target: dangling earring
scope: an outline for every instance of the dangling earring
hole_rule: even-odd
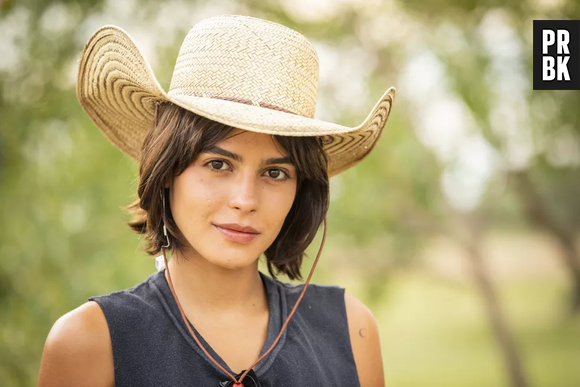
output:
[[[167,245],[164,245],[160,247],[166,248],[170,247],[170,242],[168,236],[166,227],[163,220],[163,215],[162,217],[162,221],[163,229],[164,236],[165,236],[167,241]],[[162,189],[160,193],[161,198],[163,205],[163,213],[165,216],[166,212],[165,201],[163,189]]]
[[[163,232],[167,242],[167,244],[161,246],[162,255],[155,258],[155,264],[157,271],[161,271],[165,268],[167,268],[168,264],[165,252],[166,247],[167,248],[171,246],[166,227],[163,220],[163,216],[162,217],[162,222]],[[160,195],[163,205],[163,214],[164,216],[166,213],[165,201],[164,194],[164,190],[161,188]]]

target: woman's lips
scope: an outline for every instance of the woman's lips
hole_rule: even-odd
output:
[[[240,243],[248,243],[254,240],[259,234],[255,234],[237,231],[225,228],[215,225],[213,226],[219,231],[229,240],[233,242]]]

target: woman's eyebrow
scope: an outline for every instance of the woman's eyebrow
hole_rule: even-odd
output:
[[[243,163],[243,158],[242,156],[219,147],[216,145],[214,145],[209,147],[202,152],[206,153],[210,153],[222,155],[230,158],[234,160]],[[272,164],[286,164],[295,165],[288,157],[283,157],[281,158],[270,158],[261,160],[262,163],[267,165]]]

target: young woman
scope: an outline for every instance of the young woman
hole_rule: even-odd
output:
[[[88,42],[81,57],[77,93],[80,103],[94,122],[115,145],[139,162],[138,200],[127,207],[135,215],[129,226],[146,238],[148,254],[160,255],[158,271],[133,288],[90,298],[88,302],[59,318],[48,335],[40,368],[39,387],[62,386],[383,386],[383,368],[376,321],[366,306],[339,286],[309,284],[320,250],[304,286],[278,281],[276,274],[285,274],[291,279],[302,279],[301,268],[304,252],[324,221],[324,245],[329,197],[329,178],[355,165],[370,153],[385,126],[394,97],[393,87],[384,94],[361,125],[351,128],[313,119],[317,95],[318,61],[312,45],[298,32],[272,22],[246,16],[228,15],[206,19],[194,26],[183,42],[168,93],[164,92],[130,37],[118,27],[108,26],[97,31]],[[264,254],[270,276],[258,271],[258,260]]]

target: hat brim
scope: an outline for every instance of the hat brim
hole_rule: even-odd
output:
[[[329,159],[329,177],[337,174],[361,162],[374,147],[386,124],[395,96],[395,88],[389,88],[379,100],[363,122],[355,127],[348,127],[324,121],[262,107],[220,99],[168,94],[163,90],[149,65],[129,35],[121,28],[114,26],[105,26],[94,33],[86,45],[81,56],[77,84],[77,98],[91,119],[112,143],[129,156],[139,160],[142,144],[155,119],[155,103],[160,102],[169,102],[210,119],[236,128],[261,133],[286,136],[322,136]]]

